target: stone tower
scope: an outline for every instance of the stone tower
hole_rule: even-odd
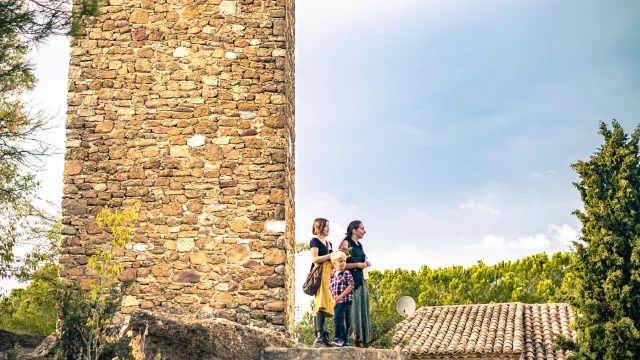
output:
[[[292,331],[294,314],[294,71],[294,0],[111,0],[101,8],[100,17],[86,19],[86,37],[71,42],[63,201],[63,235],[60,262],[60,277],[86,284],[93,274],[86,266],[88,257],[107,242],[107,235],[95,224],[95,216],[102,208],[125,209],[141,201],[140,222],[130,247],[116,257],[126,268],[120,277],[134,280],[121,309],[124,314],[140,309],[225,318],[239,323]]]

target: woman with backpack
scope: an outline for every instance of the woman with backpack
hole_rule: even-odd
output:
[[[330,346],[327,334],[324,329],[326,316],[330,318],[334,316],[334,308],[333,299],[329,287],[330,278],[333,268],[331,261],[332,245],[326,238],[329,234],[329,221],[322,218],[318,218],[314,220],[312,232],[315,236],[310,242],[311,259],[315,267],[322,266],[321,282],[320,286],[316,292],[314,299],[314,308],[312,313],[316,338],[313,344],[314,347]]]

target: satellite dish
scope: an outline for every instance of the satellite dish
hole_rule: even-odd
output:
[[[398,300],[397,307],[397,312],[402,315],[409,315],[416,311],[416,304],[414,300],[414,299],[409,296],[404,296]]]

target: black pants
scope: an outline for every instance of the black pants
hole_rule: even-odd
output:
[[[313,319],[314,324],[314,328],[317,335],[318,332],[324,332],[325,323],[325,319],[326,313],[322,311],[318,311]]]
[[[351,303],[339,303],[334,309],[335,338],[341,339],[346,342],[347,338],[346,320],[345,316],[347,312],[351,305]]]

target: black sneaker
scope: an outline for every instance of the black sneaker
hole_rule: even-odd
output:
[[[329,337],[328,332],[324,331],[323,334],[323,344],[327,347],[331,347],[331,345],[328,339]]]
[[[325,333],[319,332],[317,332],[317,336],[312,346],[315,347],[327,347],[331,346],[328,341],[326,337],[326,331]]]
[[[322,344],[322,337],[321,332],[316,332],[316,338],[313,343],[313,347],[321,347],[325,346]]]

